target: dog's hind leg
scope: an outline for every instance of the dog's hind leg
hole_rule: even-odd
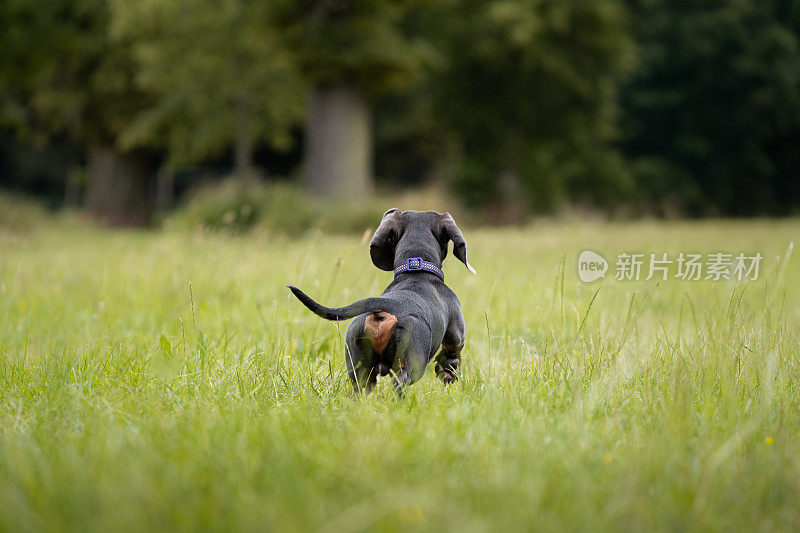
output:
[[[463,342],[460,346],[456,344],[447,345],[443,342],[442,348],[436,356],[436,363],[435,368],[436,374],[443,382],[448,384],[458,380],[458,373],[461,361],[461,351],[463,348]]]
[[[377,381],[377,375],[374,368],[374,357],[372,346],[363,336],[364,322],[364,317],[360,317],[353,320],[349,326],[346,333],[345,357],[348,374],[355,394],[364,393],[369,393]]]
[[[457,380],[461,361],[461,352],[464,346],[465,339],[463,318],[460,313],[448,326],[443,339],[441,349],[436,356],[436,361],[435,370],[438,377],[445,383],[451,383]]]
[[[426,367],[432,353],[432,336],[429,327],[421,321],[412,321],[404,326],[397,326],[397,347],[396,356],[400,362],[400,372],[394,376],[395,393],[399,396],[403,396],[405,387],[412,384],[421,379],[425,372]]]

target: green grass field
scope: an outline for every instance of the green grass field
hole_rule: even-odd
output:
[[[101,231],[67,225],[40,228],[26,234],[0,233],[0,531],[185,529],[301,531],[420,530],[800,530],[800,267],[787,249],[800,234],[800,220],[733,222],[540,223],[525,229],[464,229],[476,277],[450,256],[445,263],[446,280],[461,298],[468,329],[462,380],[447,388],[430,372],[399,401],[386,380],[372,396],[353,401],[344,369],[342,337],[346,326],[317,319],[283,287],[296,284],[326,305],[339,305],[380,292],[392,276],[371,266],[363,239],[314,233],[296,240],[266,235],[231,236],[170,232]],[[577,255],[588,247],[613,260],[619,252],[760,252],[764,257],[758,281],[615,281],[612,274],[590,285],[578,281]]]

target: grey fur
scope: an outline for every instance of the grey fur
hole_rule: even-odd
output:
[[[319,304],[296,287],[289,287],[293,294],[307,307],[318,315],[329,320],[342,320],[355,317],[348,327],[346,335],[346,364],[351,381],[356,392],[369,392],[379,375],[385,375],[392,369],[397,392],[420,379],[431,359],[436,359],[436,373],[444,382],[449,383],[457,379],[465,337],[464,322],[459,300],[453,291],[433,273],[421,271],[399,273],[379,297],[367,298],[339,308],[329,308]],[[370,244],[370,256],[374,265],[383,270],[392,271],[408,258],[420,257],[441,267],[447,252],[448,242],[453,240],[453,255],[463,262],[471,272],[476,273],[467,260],[465,239],[449,213],[430,211],[404,211],[392,209],[386,212]],[[365,323],[369,312],[384,311],[396,316],[397,321],[388,344],[381,354],[376,352],[365,335]]]

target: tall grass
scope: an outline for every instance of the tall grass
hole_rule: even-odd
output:
[[[308,312],[283,287],[291,281],[325,304],[343,304],[381,291],[391,276],[370,266],[366,245],[357,238],[311,233],[297,239],[256,234],[242,236],[49,228],[4,246],[0,260],[0,530],[322,529],[327,531],[448,529],[493,531],[502,528],[545,530],[797,530],[800,524],[800,272],[787,247],[800,233],[800,221],[701,222],[697,223],[541,224],[522,229],[467,231],[470,259],[480,275],[473,277],[453,258],[446,260],[446,279],[462,300],[468,330],[462,380],[446,388],[430,372],[399,402],[384,382],[373,395],[353,401],[344,370],[342,339],[346,324],[327,323]],[[756,282],[621,282],[608,278],[588,285],[577,280],[576,255],[589,247],[611,258],[618,252],[759,251],[766,257]]]

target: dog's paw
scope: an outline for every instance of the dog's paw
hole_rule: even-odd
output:
[[[446,384],[450,384],[458,380],[458,373],[454,368],[450,367],[444,367],[436,363],[436,368],[435,368],[437,376]]]

